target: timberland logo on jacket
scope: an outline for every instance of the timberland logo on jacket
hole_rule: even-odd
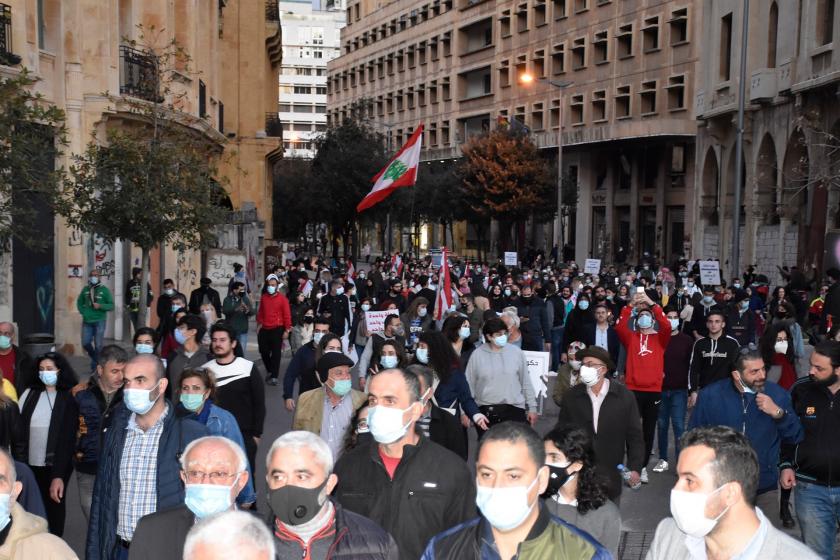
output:
[[[723,352],[710,352],[702,351],[701,354],[703,358],[725,358],[727,357],[727,353]]]

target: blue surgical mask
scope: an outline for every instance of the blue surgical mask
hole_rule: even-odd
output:
[[[739,373],[738,378],[739,382],[741,385],[745,394],[755,394],[755,391],[751,388],[745,384]]]
[[[57,383],[57,378],[58,372],[49,370],[40,370],[39,373],[39,379],[47,386],[55,386]]]
[[[508,338],[507,334],[504,334],[494,338],[493,340],[496,345],[500,347],[504,347],[507,343],[508,342]]]
[[[137,354],[151,354],[155,351],[153,345],[144,343],[139,343],[135,345],[135,350]]]
[[[12,340],[11,337],[4,335],[0,335],[0,349],[4,350],[10,348],[12,344]]]
[[[398,363],[398,359],[397,356],[386,356],[382,355],[380,359],[381,366],[387,369],[391,369],[396,367]]]
[[[172,304],[170,308],[171,312],[174,313],[180,309],[181,307],[180,305],[176,304]]]
[[[193,412],[197,411],[201,408],[204,401],[204,395],[201,393],[192,393],[194,394],[181,393],[180,397],[180,401],[186,409]]]
[[[351,391],[352,387],[352,380],[335,380],[331,389],[335,394],[339,396],[343,396],[347,394]]]
[[[11,520],[11,495],[7,493],[3,494],[0,494],[0,531],[4,530],[8,525]]]
[[[702,298],[702,302],[706,305],[711,305],[714,301],[714,300],[713,296],[705,296]]]
[[[638,317],[637,324],[639,328],[643,329],[647,329],[653,327],[653,319],[651,315],[647,314],[643,314]]]
[[[314,332],[313,335],[313,341],[315,345],[319,344],[325,333],[319,332]]]
[[[157,389],[160,384],[159,380],[157,385],[151,389],[124,389],[123,398],[127,408],[131,411],[139,415],[143,415],[150,411],[159,397],[159,393],[153,401],[150,394]]]
[[[89,278],[89,282],[90,284],[95,286],[96,285],[99,283],[99,278],[96,276],[92,276],[90,277]]]
[[[679,319],[669,319],[669,321],[671,325],[672,331],[674,331],[678,330],[679,326]]]
[[[201,519],[229,510],[232,506],[231,491],[233,486],[238,478],[238,474],[233,484],[229,486],[212,484],[187,484],[185,487],[185,504],[188,508],[197,518]]]
[[[370,310],[370,304],[366,303],[365,303],[361,305],[361,309],[366,312]]]
[[[748,310],[749,308],[750,303],[749,300],[743,300],[740,305],[742,310]]]
[[[276,293],[277,289],[277,287],[273,285],[269,285],[266,289],[268,294],[272,295]]]
[[[184,332],[180,329],[175,328],[174,333],[174,337],[176,341],[179,345],[184,345],[187,339],[187,337]]]
[[[501,487],[485,487],[480,485],[476,486],[476,504],[481,513],[494,528],[503,531],[508,531],[517,527],[522,524],[539,500],[538,496],[532,504],[528,504],[528,493],[539,479],[538,477],[527,486]]]
[[[415,351],[415,356],[420,363],[424,364],[428,364],[429,360],[428,348],[417,348],[416,353]]]
[[[589,301],[585,300],[581,300],[578,304],[579,308],[582,310],[587,310],[589,307]]]
[[[471,334],[471,330],[468,326],[466,327],[461,327],[459,330],[459,336],[462,340],[465,339],[469,338]]]

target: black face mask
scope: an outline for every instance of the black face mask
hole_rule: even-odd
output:
[[[840,376],[836,373],[832,373],[827,379],[820,380],[813,376],[813,383],[817,386],[824,387],[828,387],[836,383],[840,380]]]
[[[523,303],[528,304],[532,301],[532,296],[523,296],[520,298]]]
[[[303,321],[306,324],[312,324],[314,321],[314,317],[308,316],[304,316]]]
[[[568,467],[561,467],[553,465],[547,465],[550,471],[548,485],[546,490],[543,496],[548,497],[552,496],[558,493],[563,485],[568,481],[572,474],[567,471]]]
[[[322,504],[319,500],[320,495],[326,485],[326,481],[316,488],[305,488],[288,484],[283,487],[268,491],[268,501],[271,509],[277,519],[287,525],[301,525],[313,519],[321,509]]]

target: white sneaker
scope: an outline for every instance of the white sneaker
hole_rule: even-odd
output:
[[[660,473],[665,472],[669,470],[669,465],[667,461],[660,459],[657,463],[653,468],[653,472]]]
[[[641,483],[645,484],[649,484],[649,480],[648,473],[646,467],[642,469],[640,477]]]

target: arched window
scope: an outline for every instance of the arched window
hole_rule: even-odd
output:
[[[768,22],[767,68],[775,68],[777,60],[778,23],[778,6],[776,2],[773,2],[770,8]]]

